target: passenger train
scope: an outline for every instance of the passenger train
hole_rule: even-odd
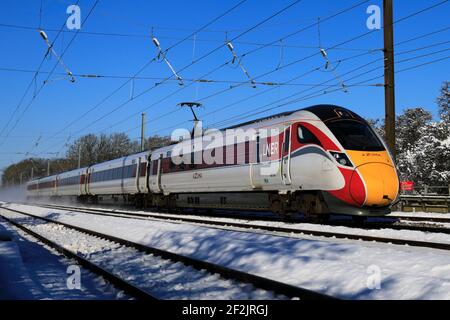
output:
[[[339,214],[357,216],[380,216],[390,212],[390,206],[398,197],[399,181],[393,159],[385,143],[364,119],[348,109],[332,105],[317,105],[302,109],[278,114],[244,123],[229,128],[193,135],[188,138],[168,146],[135,154],[63,173],[30,181],[27,186],[28,198],[71,198],[84,203],[106,201],[131,203],[139,207],[165,208],[169,210],[194,209],[224,209],[273,211],[286,217],[298,211],[308,216]],[[211,143],[221,135],[223,144]]]

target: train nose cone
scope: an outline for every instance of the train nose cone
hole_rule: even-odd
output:
[[[359,175],[353,174],[350,184],[350,191],[353,198],[359,202],[361,202],[361,191],[356,188],[356,184],[360,185],[359,178],[360,175],[365,185],[365,198],[364,205],[369,206],[387,206],[396,199],[398,192],[398,186],[399,184],[395,169],[390,165],[382,163],[369,163],[362,165],[357,168]]]

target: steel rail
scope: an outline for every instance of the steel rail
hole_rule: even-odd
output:
[[[396,219],[413,221],[426,222],[433,222],[450,223],[450,214],[448,218],[440,217],[429,217],[415,216],[411,216],[397,215],[395,216],[386,217],[388,218],[392,218]]]
[[[336,222],[330,222],[329,225],[334,226],[343,226],[353,228],[362,228],[370,230],[375,230],[384,228],[402,231],[400,230],[416,231],[432,233],[437,233],[450,234],[450,228],[435,226],[414,225],[406,224],[397,224],[378,222],[366,222],[360,225],[352,223]]]

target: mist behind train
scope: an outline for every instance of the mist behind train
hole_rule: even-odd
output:
[[[1,201],[10,202],[21,202],[26,201],[26,185],[15,185],[13,186],[5,186],[0,188],[0,199]]]

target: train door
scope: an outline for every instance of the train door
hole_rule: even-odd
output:
[[[125,180],[128,179],[128,175],[129,177],[128,171],[126,167],[126,161],[128,158],[129,157],[125,157],[122,161],[121,166],[120,186],[120,192],[121,194],[125,194],[127,193],[125,189]],[[134,161],[132,161],[132,165],[136,165]],[[135,168],[134,170],[136,170]],[[132,174],[131,175],[132,177]]]
[[[145,192],[146,182],[147,165],[146,158],[141,156],[138,160],[138,170],[136,180],[136,186],[139,193],[141,193]]]
[[[92,169],[90,168],[88,168],[86,173],[85,186],[86,193],[87,195],[90,194],[90,190],[91,176],[92,172],[91,174]]]
[[[291,143],[291,126],[290,126],[285,129],[284,134],[284,140],[282,145],[281,156],[281,178],[284,184],[286,185],[290,185],[291,183],[290,167]]]
[[[58,195],[58,191],[59,185],[58,187],[59,181],[59,176],[56,176],[55,178],[54,185],[53,194],[51,195]]]
[[[162,164],[163,156],[162,152],[159,156],[157,166],[157,188],[159,192],[162,192],[161,180],[162,170]]]
[[[79,189],[79,195],[81,195],[85,194],[85,183],[86,177],[85,173],[81,172],[80,172]]]
[[[137,165],[137,169],[135,183],[136,189],[139,193],[140,192],[140,188],[141,172],[142,168],[141,167],[141,157],[139,157],[138,160]]]
[[[262,187],[262,181],[260,164],[261,150],[260,135],[258,131],[256,134],[254,147],[255,148],[251,149],[254,154],[252,160],[252,156],[249,156],[250,164],[250,180],[252,189],[258,189]]]
[[[153,168],[152,162],[153,164],[152,158],[152,154],[149,153],[147,156],[147,169],[146,167],[147,173],[145,179],[145,180],[144,186],[146,194],[148,192],[149,194],[150,190],[150,180],[152,173]]]

